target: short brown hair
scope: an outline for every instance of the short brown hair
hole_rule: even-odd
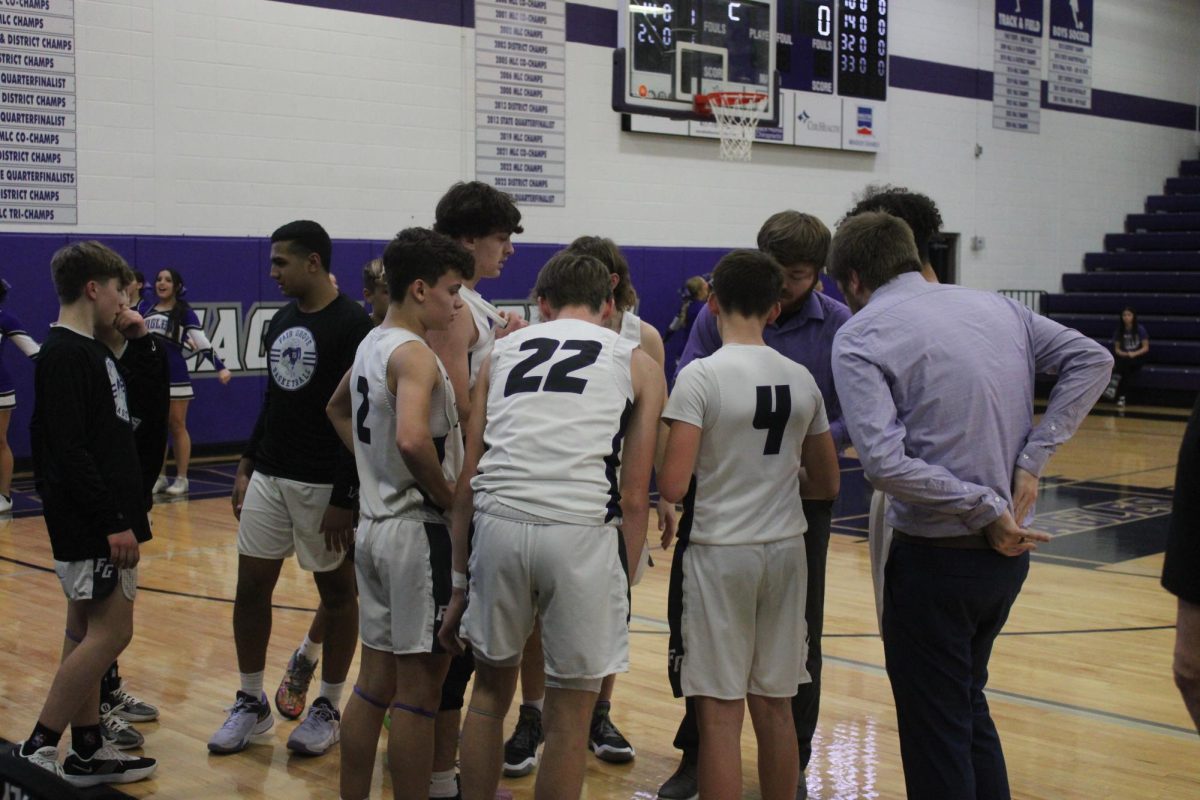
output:
[[[872,292],[902,273],[921,271],[921,264],[912,231],[903,220],[883,212],[865,212],[846,220],[840,225],[831,245],[829,271],[836,281],[843,286],[847,284],[851,271],[857,272],[860,282]]]
[[[581,236],[574,240],[567,249],[572,252],[591,256],[601,261],[608,269],[610,273],[618,276],[618,282],[612,291],[615,304],[620,310],[631,310],[637,306],[637,295],[631,281],[629,266],[620,249],[612,239],[598,236]]]
[[[814,216],[792,210],[775,213],[765,221],[760,229],[757,239],[758,249],[773,257],[778,263],[786,268],[802,263],[815,265],[819,268],[825,265],[830,247],[831,235],[826,225]]]
[[[739,314],[748,317],[765,317],[780,299],[783,286],[783,269],[773,257],[761,251],[742,249],[731,251],[720,260],[713,271],[712,291],[722,312]]]
[[[539,272],[533,291],[533,296],[538,299],[544,298],[551,307],[556,310],[573,305],[584,306],[598,313],[612,296],[609,270],[600,260],[588,255],[562,250],[551,257]]]
[[[122,288],[135,281],[133,271],[119,254],[97,241],[89,240],[69,244],[58,250],[51,259],[51,273],[56,293],[61,303],[66,304],[73,303],[81,297],[87,283],[94,280],[101,281],[117,278]]]

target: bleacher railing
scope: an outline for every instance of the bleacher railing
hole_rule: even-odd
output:
[[[1029,308],[1040,315],[1045,315],[1045,299],[1048,292],[1041,290],[1015,289],[1002,289],[997,292],[1006,297],[1013,299]]]

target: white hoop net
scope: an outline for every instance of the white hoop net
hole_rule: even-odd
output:
[[[712,93],[709,97],[709,107],[716,123],[720,138],[720,152],[719,156],[720,160],[747,162],[751,161],[751,152],[760,115],[767,107],[768,97],[765,93],[729,91]]]

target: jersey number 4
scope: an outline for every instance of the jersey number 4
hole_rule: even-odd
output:
[[[505,384],[504,397],[520,393],[543,391],[582,394],[586,386],[587,380],[570,374],[595,363],[602,349],[601,342],[589,340],[570,340],[562,341],[546,338],[535,338],[522,343],[520,351],[533,351],[530,355],[512,368]],[[528,374],[535,368],[549,361],[559,349],[566,351],[576,351],[576,355],[565,358],[552,366],[544,377]]]
[[[780,451],[784,432],[791,415],[790,387],[786,385],[756,387],[757,398],[755,415],[753,421],[753,428],[767,431],[766,441],[764,447],[763,455],[777,455]]]

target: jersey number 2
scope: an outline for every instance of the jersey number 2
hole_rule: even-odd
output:
[[[767,455],[777,455],[780,451],[784,432],[791,415],[790,387],[786,385],[756,387],[757,397],[756,408],[753,424],[753,428],[768,431],[763,453]]]
[[[369,409],[369,401],[368,394],[369,386],[366,376],[359,375],[356,385],[356,389],[362,395],[362,402],[356,415],[356,433],[360,442],[370,445],[371,441],[371,434],[370,430],[366,425],[366,421]]]
[[[532,350],[534,352],[512,368],[505,384],[504,396],[529,392],[543,391],[582,394],[586,386],[586,380],[570,374],[591,365],[597,360],[602,348],[601,342],[589,340],[570,340],[562,341],[546,338],[535,338],[522,343],[520,351]],[[549,360],[560,348],[565,351],[577,351],[577,354],[564,359],[552,366],[547,373],[544,380],[541,376],[529,376],[529,372]]]

